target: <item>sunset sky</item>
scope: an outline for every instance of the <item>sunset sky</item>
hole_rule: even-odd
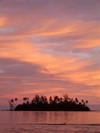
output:
[[[0,109],[8,107],[8,100],[18,97],[18,103],[22,102],[22,97],[29,97],[30,101],[36,94],[50,96],[59,95],[57,96],[62,96],[67,93],[70,98],[76,98],[76,97],[80,100],[88,100],[91,106],[96,106],[96,110],[100,105],[100,0],[0,0]]]

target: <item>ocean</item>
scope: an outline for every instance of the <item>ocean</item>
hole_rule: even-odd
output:
[[[100,133],[100,112],[98,111],[80,112],[55,111],[0,111],[0,133]]]

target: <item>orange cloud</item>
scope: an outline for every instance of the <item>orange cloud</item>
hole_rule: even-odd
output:
[[[4,26],[6,21],[7,21],[7,18],[6,17],[2,17],[1,19],[0,17],[0,27],[3,27]]]
[[[89,95],[89,99],[93,103],[92,97],[95,92],[96,103],[98,103],[99,92],[100,86],[100,58],[99,60],[100,50],[100,28],[98,10],[98,1],[84,2],[78,2],[75,0],[70,1],[72,2],[56,0],[49,2],[45,0],[43,2],[39,1],[34,1],[31,3],[27,1],[14,1],[11,3],[6,0],[4,1],[0,1],[4,4],[1,8],[0,31],[0,82],[2,86],[3,90],[0,90],[5,97],[16,96],[19,98],[24,95],[29,95],[39,93],[44,93],[48,95],[55,94],[59,95],[68,92],[72,96],[84,96],[87,100],[88,98],[86,91]],[[5,94],[8,89],[11,94]]]

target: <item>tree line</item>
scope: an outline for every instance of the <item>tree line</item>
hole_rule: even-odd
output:
[[[85,105],[89,102],[86,100],[87,101],[81,100],[81,102],[77,99],[79,98],[72,99],[74,98],[69,98],[67,94],[63,95],[63,97],[58,97],[57,95],[53,97],[51,96],[50,96],[48,101],[47,97],[43,95],[39,96],[40,95],[35,95],[31,101],[32,102],[29,102],[29,98],[25,97],[23,99],[24,102],[21,104],[17,104],[17,100],[18,100],[17,98],[13,99],[12,98],[9,102],[10,106],[10,110],[21,111],[90,111],[90,109]]]

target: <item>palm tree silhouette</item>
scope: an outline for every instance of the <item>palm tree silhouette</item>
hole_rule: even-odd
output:
[[[54,102],[58,103],[57,102],[59,101],[59,97],[58,96],[54,96]]]
[[[10,110],[14,110],[15,109],[14,106],[14,100],[12,99],[9,101],[8,101],[10,105]]]
[[[24,101],[28,101],[27,102],[22,104],[22,105],[20,104],[14,107],[14,101],[16,101],[16,103],[18,99],[16,98],[13,100],[12,98],[9,102],[10,106],[10,110],[20,110],[35,111],[62,111],[60,110],[67,111],[90,111],[90,109],[84,104],[89,102],[86,99],[85,103],[84,100],[81,100],[81,102],[79,102],[78,98],[74,98],[76,99],[74,100],[70,98],[69,99],[67,94],[66,94],[62,96],[64,97],[63,98],[61,97],[59,98],[56,94],[53,98],[55,99],[52,99],[52,95],[51,97],[50,95],[49,102],[48,101],[46,97],[47,96],[41,95],[43,96],[36,95],[33,98],[30,104],[29,102],[29,98],[25,97],[23,99]]]
[[[84,100],[81,100],[82,104],[84,104]]]
[[[15,98],[15,102],[16,101],[19,99]]]
[[[65,102],[68,101],[68,95],[66,94],[64,95],[63,96]]]
[[[88,101],[88,100],[86,100],[85,102],[87,105]]]
[[[52,101],[52,96],[50,96],[49,100],[50,104],[51,104],[53,100]]]
[[[79,101],[78,98],[75,98],[76,105],[77,104],[78,104]]]
[[[19,99],[15,98],[16,104],[17,106],[17,100]]]
[[[42,103],[43,101],[43,104],[45,100],[45,96],[42,95],[40,99]]]
[[[11,103],[15,102],[13,101],[15,100],[11,99]]]
[[[60,98],[60,103],[62,103],[62,99],[63,100],[61,96]]]

